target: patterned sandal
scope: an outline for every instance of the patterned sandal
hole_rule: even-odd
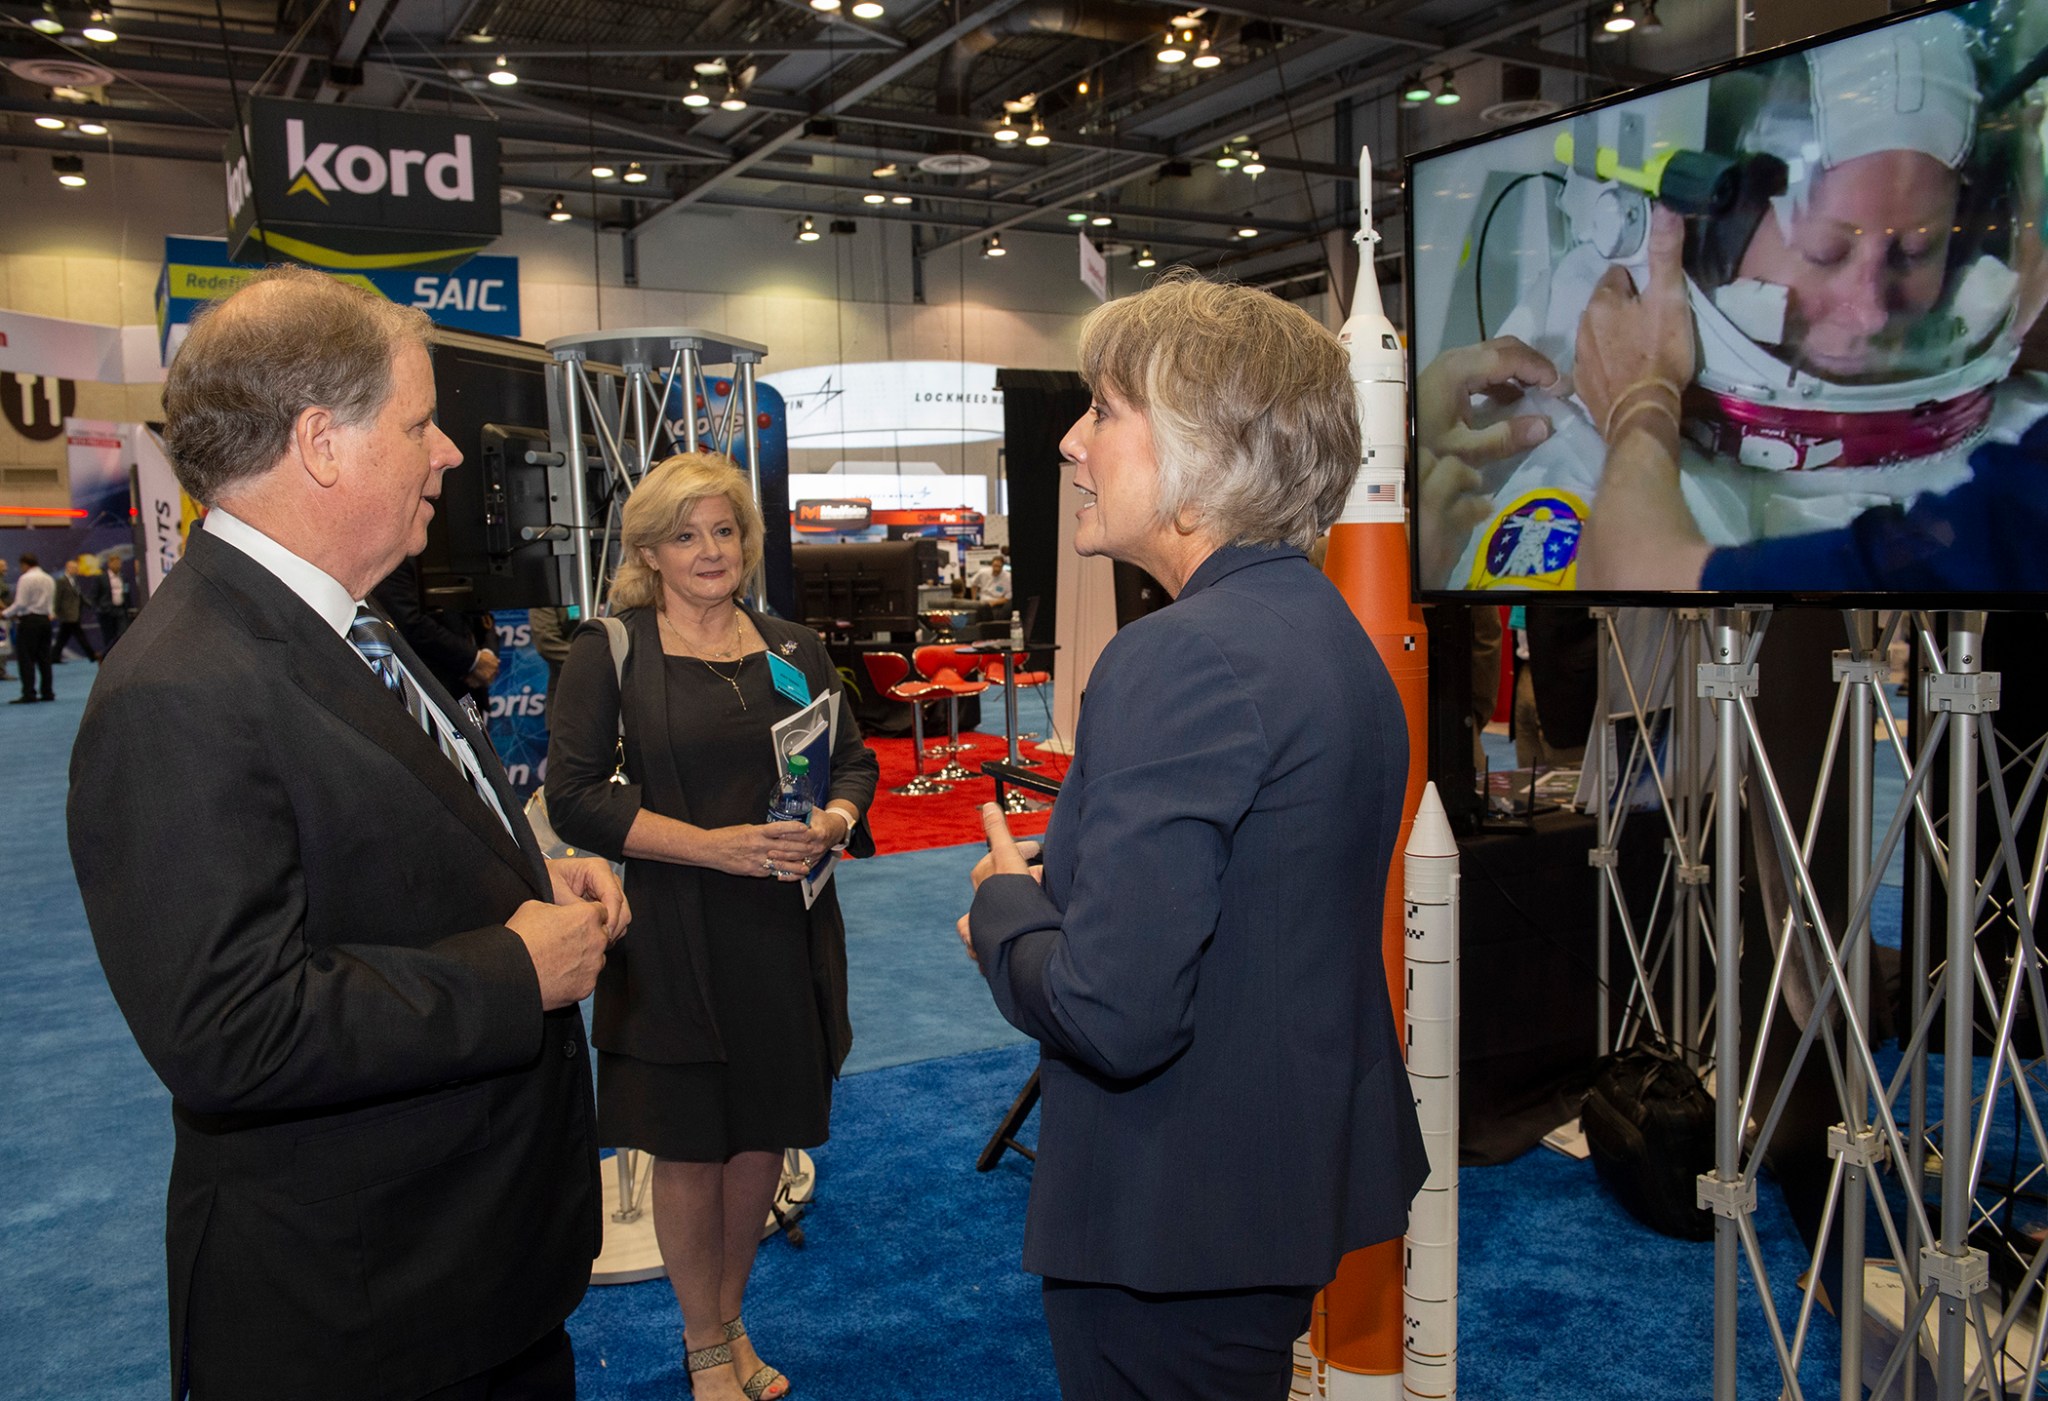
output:
[[[782,1372],[764,1363],[749,1380],[742,1384],[742,1389],[750,1401],[781,1401],[792,1393],[793,1386]],[[737,1318],[722,1325],[729,1353],[729,1343],[748,1336],[742,1319]],[[769,1393],[778,1381],[784,1384],[781,1390]]]
[[[686,1352],[686,1372],[692,1375],[719,1366],[731,1366],[732,1352],[729,1343],[722,1343]]]

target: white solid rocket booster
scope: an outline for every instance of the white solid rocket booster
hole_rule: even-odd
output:
[[[1404,855],[1406,1038],[1408,1072],[1430,1165],[1429,1176],[1412,1204],[1404,1247],[1403,1296],[1404,1309],[1403,1382],[1406,1396],[1421,1401],[1456,1397],[1458,1140],[1459,858],[1456,843],[1434,784],[1427,787]]]
[[[1369,147],[1360,147],[1358,181],[1361,221],[1353,240],[1358,246],[1360,263],[1349,314],[1338,336],[1347,351],[1356,394],[1362,441],[1362,466],[1338,524],[1402,523],[1407,419],[1405,351],[1385,310],[1376,276],[1375,255],[1381,238],[1372,218],[1372,167]]]

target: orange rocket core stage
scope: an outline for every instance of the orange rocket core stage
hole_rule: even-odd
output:
[[[1404,958],[1403,853],[1408,843],[1425,786],[1428,709],[1427,645],[1422,613],[1410,591],[1406,527],[1398,522],[1335,525],[1330,532],[1325,568],[1372,641],[1395,684],[1406,718],[1409,754],[1401,820],[1385,890],[1381,924],[1383,961],[1396,1026],[1403,1018]],[[1345,1256],[1335,1279],[1319,1297],[1311,1342],[1317,1354],[1335,1366],[1357,1373],[1399,1374],[1403,1367],[1402,1239],[1398,1238]]]

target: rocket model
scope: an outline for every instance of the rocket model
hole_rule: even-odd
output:
[[[1448,1401],[1456,1392],[1459,978],[1458,849],[1435,786],[1427,785],[1403,859],[1405,910],[1405,1044],[1409,1075],[1430,1166],[1429,1176],[1412,1204],[1404,1250],[1404,1391],[1410,1401]]]
[[[1408,779],[1396,849],[1406,850],[1423,791],[1426,770],[1427,648],[1421,612],[1411,596],[1404,485],[1407,409],[1405,354],[1380,297],[1372,258],[1380,237],[1372,222],[1370,149],[1360,149],[1360,265],[1349,316],[1339,336],[1349,353],[1362,433],[1363,463],[1346,506],[1330,533],[1325,569],[1366,631],[1395,683],[1406,716],[1409,745]],[[1307,1365],[1316,1394],[1354,1401],[1397,1401],[1401,1399],[1405,1329],[1402,1289],[1402,1242],[1394,1241],[1346,1255],[1336,1278],[1318,1298]],[[1405,916],[1401,871],[1391,871],[1381,916],[1382,950],[1395,1017],[1403,1014]]]

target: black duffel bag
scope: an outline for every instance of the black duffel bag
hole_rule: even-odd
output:
[[[1699,1078],[1675,1052],[1659,1046],[1640,1044],[1604,1058],[1597,1066],[1581,1112],[1581,1126],[1600,1179],[1634,1218],[1664,1235],[1703,1241],[1712,1237],[1714,1215],[1697,1206],[1697,1178],[1714,1168],[1714,1103]]]

